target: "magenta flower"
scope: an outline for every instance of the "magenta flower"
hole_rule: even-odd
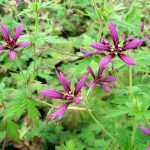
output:
[[[148,147],[147,150],[150,150],[150,147]]]
[[[57,100],[63,100],[64,102],[64,104],[62,106],[58,107],[56,111],[51,114],[50,119],[52,120],[56,120],[62,117],[67,110],[69,105],[73,103],[78,104],[80,104],[81,99],[82,99],[81,95],[81,91],[84,86],[88,76],[87,75],[83,75],[81,78],[76,84],[73,90],[72,90],[70,82],[67,80],[65,78],[63,73],[57,71],[57,73],[56,71],[57,77],[60,83],[63,85],[64,91],[60,91],[62,92],[52,89],[43,90],[39,91],[39,95],[40,94],[44,96],[49,98],[53,98]]]
[[[95,74],[92,68],[90,67],[88,67],[88,71],[89,73],[93,78],[94,79],[90,82],[89,86],[92,88],[96,88],[94,87],[98,86],[102,87],[106,92],[111,92],[112,89],[111,84],[112,83],[117,80],[116,79],[116,78],[112,76],[109,76],[103,77],[102,73],[100,69],[100,66],[97,73]]]
[[[111,47],[107,40],[103,40],[99,43],[94,43],[91,45],[90,46],[95,49],[97,50],[95,51],[87,51],[82,48],[80,50],[84,55],[85,56],[87,57],[95,55],[101,55],[105,54],[105,51],[111,49]]]
[[[1,27],[1,31],[3,39],[4,40],[6,44],[3,46],[4,45],[0,45],[0,53],[4,51],[2,50],[7,50],[9,55],[9,57],[11,60],[15,60],[16,58],[16,49],[19,48],[24,48],[32,44],[30,43],[32,42],[26,41],[22,42],[18,42],[16,41],[20,38],[22,31],[23,33],[23,26],[21,25],[16,26],[16,28],[14,30],[14,34],[12,38],[10,37],[8,28],[6,27],[8,26],[2,25]]]
[[[123,46],[120,47],[119,42],[119,38],[118,33],[116,27],[117,26],[113,23],[109,23],[108,27],[110,31],[110,33],[114,44],[112,47],[111,45],[107,40],[103,40],[100,42],[93,43],[91,46],[93,48],[97,50],[93,52],[91,51],[86,51],[82,49],[81,52],[86,56],[90,56],[99,54],[103,54],[107,55],[100,61],[100,67],[102,71],[105,69],[106,65],[112,61],[115,57],[116,56],[117,56],[123,61],[127,64],[130,65],[135,65],[135,61],[129,57],[125,54],[123,53],[131,49],[136,49],[142,45],[144,41],[145,40],[134,38],[128,38],[128,39],[124,41]]]
[[[141,130],[144,134],[146,134],[150,136],[150,128],[148,128],[142,127]]]
[[[142,127],[141,130],[143,133],[149,136],[150,136],[150,128],[148,128]],[[146,149],[149,150],[150,150],[150,146]]]

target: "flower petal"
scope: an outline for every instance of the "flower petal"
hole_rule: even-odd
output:
[[[88,51],[87,51],[81,48],[80,51],[80,52],[84,54],[84,56],[89,57],[94,55],[95,53],[96,52]]]
[[[95,88],[97,86],[95,80],[93,80],[87,85],[91,88]]]
[[[50,119],[53,120],[57,120],[61,118],[67,110],[67,109],[69,105],[67,104],[65,104],[63,105],[58,108],[57,109],[57,110],[50,115]]]
[[[59,81],[63,86],[65,91],[69,92],[71,90],[70,86],[70,82],[69,81],[65,79],[64,74],[62,72],[56,71],[56,74]]]
[[[4,52],[3,51],[3,47],[4,46],[0,45],[0,53]]]
[[[104,82],[109,82],[116,81],[116,78],[112,76],[106,76],[108,77],[104,78]]]
[[[136,63],[133,59],[124,54],[119,54],[120,59],[124,61],[126,64],[131,65],[135,65]]]
[[[106,51],[111,49],[110,45],[109,44],[109,43],[96,42],[90,45],[91,47],[96,49],[99,50]]]
[[[111,85],[110,87],[109,83],[103,83],[105,82],[101,83],[101,87],[102,87],[104,91],[109,92],[113,91],[112,90]]]
[[[15,60],[16,58],[16,51],[12,50],[10,51],[9,52],[9,57],[11,60]]]
[[[118,48],[119,40],[118,33],[116,27],[116,25],[115,24],[111,22],[112,23],[109,23],[108,27],[110,31],[111,36],[115,46],[115,48]]]
[[[83,75],[79,81],[77,82],[74,93],[75,95],[79,94],[81,90],[85,84],[86,81],[88,77],[88,75]]]
[[[110,63],[115,56],[116,55],[110,54],[106,56],[100,61],[99,66],[99,74],[101,72],[102,73],[106,67],[107,64]]]
[[[51,89],[46,89],[48,90],[43,90],[39,91],[39,95],[40,93],[41,95],[49,98],[60,99],[64,99],[64,94],[58,91]]]
[[[3,38],[6,42],[9,41],[10,37],[9,39],[9,31],[7,27],[8,26],[2,25],[1,28],[1,30]]]
[[[128,40],[128,43],[127,41],[123,47],[124,50],[133,49],[135,49],[141,46],[144,42],[144,40],[140,39],[135,39],[131,40]]]
[[[148,147],[147,150],[150,150],[150,147]]]
[[[31,42],[27,41],[23,41],[25,42],[21,42],[17,43],[16,47],[17,46],[19,48],[23,48],[27,47],[31,45]]]
[[[88,73],[90,73],[94,79],[95,77],[95,75],[92,68],[89,66],[88,69]]]
[[[15,27],[13,39],[15,41],[20,37],[22,32],[23,32],[23,25],[19,25]]]
[[[150,128],[148,128],[142,127],[141,130],[144,134],[146,134],[150,136]]]
[[[80,103],[82,99],[82,97],[80,95],[75,98],[75,102],[76,104],[80,104]]]

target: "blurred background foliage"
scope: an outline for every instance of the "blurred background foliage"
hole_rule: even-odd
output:
[[[101,58],[100,56],[95,56],[91,58],[84,58],[80,52],[81,47],[89,50],[93,50],[88,46],[95,41],[99,41],[103,38],[107,38],[111,41],[107,26],[110,21],[116,22],[120,37],[120,41],[123,42],[124,35],[128,36],[133,35],[140,38],[149,37],[150,25],[149,21],[150,17],[150,4],[149,0],[58,0],[0,0],[0,22],[7,25],[12,33],[15,26],[20,23],[24,25],[24,34],[19,41],[28,40],[32,41],[32,46],[25,49],[16,50],[18,55],[17,60],[13,61],[9,60],[5,52],[0,54],[0,148],[8,150],[16,149],[25,150],[145,150],[149,142],[150,138],[139,132],[139,126],[150,126],[150,100],[149,96],[150,86],[150,73],[149,64],[150,56],[149,47],[150,49],[149,39],[147,38],[144,46],[130,54],[137,61],[137,65],[133,69],[133,97],[131,98],[128,91],[129,85],[128,67],[116,58],[113,64],[115,69],[112,73],[111,65],[107,68],[108,73],[112,74],[117,77],[117,82],[111,94],[106,93],[98,87],[90,93],[88,106],[102,125],[109,131],[115,140],[110,139],[104,131],[101,125],[95,123],[85,110],[69,110],[61,120],[56,122],[52,122],[47,119],[48,114],[52,111],[51,106],[54,102],[44,99],[37,94],[38,90],[50,87],[61,89],[55,75],[55,69],[58,68],[64,72],[73,83],[85,72],[88,65],[92,66],[95,71],[98,67],[97,64]],[[140,29],[141,20],[144,20],[145,24],[144,33]],[[87,88],[82,92],[86,99]],[[0,42],[3,40],[0,34]],[[85,105],[83,100],[82,108]]]

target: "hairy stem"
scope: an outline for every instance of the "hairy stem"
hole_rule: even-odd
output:
[[[57,106],[55,107],[56,106],[52,106],[54,105],[46,102],[47,101],[38,100],[35,98],[32,100],[44,106],[50,107],[57,108]],[[77,111],[75,110],[80,111],[93,111],[90,109],[88,109],[84,107],[83,107],[70,106],[69,105],[68,110],[74,110]]]
[[[132,88],[133,84],[132,73],[132,67],[129,66],[129,93],[132,98]]]
[[[96,14],[98,18],[99,29],[98,34],[97,41],[101,40],[103,35],[103,26],[104,24],[101,18],[102,18],[99,13],[98,10],[97,4],[96,4],[95,0],[92,0],[92,4],[95,10]],[[99,39],[99,37],[100,37],[100,38]]]
[[[112,139],[113,141],[117,141],[116,140],[113,135],[111,135],[109,131],[108,132],[106,128],[105,130],[105,127],[101,124],[99,120],[97,120],[97,119],[93,113],[93,112],[88,110],[90,110],[88,107],[88,99],[91,89],[90,87],[87,93],[86,100],[86,104],[87,110],[89,114],[95,123],[100,126],[100,127],[108,137]]]
[[[6,138],[5,138],[2,145],[2,150],[5,150],[6,144]]]
[[[133,104],[134,105],[133,89],[133,72],[132,67],[129,66],[129,96],[131,100],[132,98]],[[133,149],[134,149],[134,143],[135,139],[136,127],[137,127],[136,123],[135,118],[133,118],[134,122],[133,120],[133,129],[131,135],[131,144],[130,148]],[[137,103],[136,104],[137,106]],[[134,109],[134,106],[133,107]]]
[[[38,0],[35,0],[35,8],[34,12],[35,22],[35,35],[38,33],[39,29],[39,11],[38,4]],[[36,67],[37,58],[36,55],[36,51],[37,45],[35,40],[33,47],[34,45],[34,74],[36,75],[37,68]]]

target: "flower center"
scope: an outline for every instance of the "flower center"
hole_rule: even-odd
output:
[[[64,93],[65,98],[68,100],[73,100],[74,98],[73,92],[71,91],[67,92],[69,93]]]
[[[13,50],[15,47],[15,43],[16,45],[15,41],[11,40],[10,40],[7,45],[8,49]]]
[[[94,82],[96,83],[94,84],[100,84],[101,82],[101,78],[102,77],[98,76],[96,77]]]

